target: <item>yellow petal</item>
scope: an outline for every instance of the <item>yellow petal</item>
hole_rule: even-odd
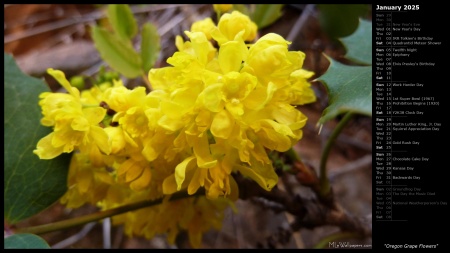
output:
[[[176,48],[177,46],[178,51],[184,51],[185,47],[184,46],[184,40],[182,36],[180,35],[176,35],[175,42]]]
[[[261,125],[263,128],[267,128],[275,130],[278,133],[282,135],[291,136],[293,137],[294,135],[292,131],[288,126],[274,121],[274,120],[265,119],[260,121]]]
[[[307,118],[307,117],[294,107],[290,105],[286,104],[280,104],[278,110],[274,110],[273,115],[274,118],[278,123],[289,126],[291,130],[296,130],[302,128],[306,124]]]
[[[180,119],[175,119],[168,117],[165,115],[158,120],[158,125],[170,131],[174,132],[178,130],[184,126],[185,124],[185,122]]]
[[[216,137],[225,139],[229,138],[230,135],[233,129],[235,124],[235,120],[234,119],[226,110],[222,110],[222,111],[218,113],[215,115],[211,125],[211,133]]]
[[[164,179],[162,187],[163,189],[163,193],[166,194],[172,194],[178,191],[178,188],[177,183],[175,178],[175,174],[172,174]]]
[[[191,245],[194,249],[197,248],[197,249],[201,247],[202,245],[202,233],[198,231],[196,232],[189,232],[189,240]]]
[[[66,79],[65,75],[62,71],[58,70],[55,70],[51,68],[49,68],[48,70],[47,68],[47,73],[54,77],[70,94],[77,98],[81,97],[78,89],[71,86],[70,82]]]
[[[138,162],[133,162],[135,163],[131,166],[130,167],[126,174],[125,181],[127,183],[137,179],[142,175],[145,169],[145,168],[141,166]]]
[[[201,168],[197,168],[195,171],[193,176],[188,186],[188,194],[192,195],[193,194],[199,189],[199,187],[204,185],[204,180],[206,173],[206,169]]]
[[[215,27],[210,30],[211,37],[218,42],[219,45],[223,45],[222,44],[227,42],[228,40],[228,38],[218,29],[220,28]]]
[[[118,169],[118,175],[119,177],[127,173],[134,164],[136,162],[131,159],[129,159],[127,160],[121,164],[119,168]]]
[[[206,196],[209,199],[216,199],[220,196],[224,195],[224,189],[220,188],[220,187],[217,183],[213,184],[207,189]]]
[[[216,83],[218,84],[214,84],[207,86],[199,96],[202,100],[204,104],[205,107],[209,110],[213,112],[218,112],[223,108],[222,93],[221,89],[223,84],[221,83]]]
[[[108,135],[107,134],[101,127],[95,126],[91,126],[90,131],[90,135],[93,139],[95,143],[103,153],[109,155],[111,152],[111,147]]]
[[[224,182],[226,179],[228,175],[225,172],[221,167],[219,162],[219,164],[218,165],[214,167],[209,169],[209,172],[210,176],[214,182],[214,184],[217,184],[219,189],[223,190],[225,185]]]
[[[216,13],[217,12],[224,13],[233,8],[233,4],[213,4],[213,7]]]
[[[273,168],[270,164],[265,164],[255,161],[256,162],[252,162],[252,166],[250,167],[239,165],[236,166],[237,168],[244,176],[249,177],[259,184],[262,188],[268,191],[269,191],[276,185],[278,181],[278,177]]]
[[[198,95],[201,91],[204,88],[197,85],[198,86],[190,85],[191,86],[187,87],[176,89],[171,93],[170,98],[173,102],[177,104],[181,109],[178,113],[181,114],[186,110],[192,107],[197,99]]]
[[[194,167],[194,163],[191,162],[196,158],[193,156],[192,156],[185,159],[179,164],[176,166],[175,171],[175,178],[177,185],[177,190],[180,190],[184,180],[186,176],[186,172]]]
[[[73,130],[69,127],[64,127],[66,128],[63,128],[59,131],[54,131],[54,136],[52,140],[52,145],[55,147],[63,147],[63,151],[64,153],[68,153],[72,152],[75,147],[76,146],[81,145],[84,139],[86,141],[85,136],[86,138],[86,132],[75,131]]]
[[[146,144],[148,145],[144,145],[144,150],[143,148],[142,153],[148,161],[152,161],[156,159],[160,153],[161,152],[157,152],[151,144],[151,143]]]
[[[238,72],[241,68],[242,62],[246,56],[247,51],[247,47],[245,45],[243,41],[230,41],[221,45],[220,48],[218,58],[221,69],[224,74],[229,72],[234,71]]]
[[[93,167],[102,167],[106,164],[105,163],[103,159],[103,155],[100,151],[98,147],[94,145],[88,145],[87,147],[90,160]],[[83,145],[80,145],[80,151],[81,153],[85,153],[82,148]]]
[[[208,17],[204,19],[199,21],[194,22],[191,26],[191,29],[189,29],[193,32],[203,32],[206,36],[209,41],[211,38],[210,32],[215,26],[214,22],[213,21],[210,17]],[[181,49],[180,51],[182,51]]]
[[[97,124],[103,120],[106,114],[106,109],[99,107],[95,107],[93,108],[84,108],[83,111],[84,114],[89,123],[93,125]]]
[[[142,153],[148,161],[152,161],[156,159],[165,149],[167,145],[173,141],[174,135],[168,135],[162,132],[157,131],[155,135],[150,135],[142,139],[143,147]]]
[[[105,171],[100,171],[102,172],[97,172],[95,176],[97,177],[100,182],[105,183],[109,185],[114,183],[114,179],[111,175],[111,174]]]
[[[125,148],[126,143],[122,128],[120,127],[108,127],[103,129],[108,136],[109,142],[110,140],[111,152],[112,154],[116,154],[118,153]]]
[[[244,113],[244,108],[243,104],[238,101],[234,100],[232,100],[231,103],[227,103],[226,105],[226,109],[235,117],[239,117],[243,115]]]
[[[171,101],[162,101],[161,104],[161,110],[163,113],[164,114],[171,118],[177,118],[181,117],[185,108],[180,105],[175,103]]]
[[[272,129],[266,128],[262,128],[263,131],[258,131],[257,135],[260,139],[260,143],[266,147],[271,150],[276,150],[282,152],[288,151],[292,144],[290,138],[284,135],[280,134]]]
[[[135,191],[139,191],[143,190],[150,184],[151,178],[151,173],[150,168],[146,167],[147,168],[144,168],[142,175],[137,179],[130,184],[130,188]]]
[[[203,111],[200,111],[195,119],[196,125],[204,130],[206,130],[210,124],[211,122],[211,115],[210,111],[206,110],[201,110]]]
[[[222,33],[230,40],[236,39],[237,35],[240,33],[243,40],[249,41],[253,40],[256,36],[257,31],[258,27],[248,16],[238,11],[234,11],[231,13],[226,13],[222,15],[219,21],[217,26]]]
[[[92,175],[90,171],[88,170],[82,170],[78,172],[76,176],[77,183],[77,187],[80,193],[84,193],[88,192],[89,188],[91,184],[92,179]]]
[[[73,130],[80,131],[87,131],[89,128],[89,122],[83,117],[75,117],[71,123],[71,127]]]
[[[237,201],[239,198],[239,189],[237,184],[233,177],[230,174],[229,179],[229,184],[230,192],[228,196],[226,197],[228,198],[233,202]]]
[[[121,130],[123,134],[125,141],[131,145],[133,147],[138,147],[138,145],[129,135],[126,131],[123,131],[122,127]]]
[[[221,164],[222,167],[227,174],[231,174],[231,173],[233,170],[234,165],[237,161],[239,158],[237,153],[234,148],[233,150],[229,150],[223,158]]]
[[[177,150],[183,150],[187,145],[186,135],[185,132],[180,132],[173,142],[174,148]]]
[[[209,49],[209,42],[204,32],[193,32],[185,31],[185,33],[190,39],[192,43],[191,44],[194,50],[198,60],[200,63],[206,65],[208,57]]]
[[[40,140],[37,144],[37,146],[33,153],[39,156],[40,159],[52,159],[60,155],[63,151],[63,146],[58,147],[54,147],[52,144],[52,140],[54,135],[54,133],[52,132]]]
[[[274,83],[270,82],[269,82],[267,86],[268,87],[258,86],[255,89],[255,90],[248,95],[244,102],[244,105],[249,108],[253,110],[260,110],[265,107],[268,102],[272,99],[274,93],[277,89],[277,87]]]
[[[203,168],[209,168],[213,167],[217,164],[217,160],[213,158],[210,152],[209,144],[207,134],[203,134],[201,137],[189,136],[188,137],[193,145],[193,149],[195,156],[197,159],[197,163],[198,167]]]
[[[250,152],[254,159],[260,162],[267,163],[271,162],[264,147],[261,143],[256,143],[258,144],[255,144],[253,149],[250,149]]]

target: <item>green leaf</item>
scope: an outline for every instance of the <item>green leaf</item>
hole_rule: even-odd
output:
[[[249,10],[245,4],[233,4],[233,10],[236,10],[240,12],[245,15],[249,16]]]
[[[372,116],[372,70],[371,66],[350,66],[339,63],[331,58],[327,57],[330,61],[330,65],[326,73],[317,79],[326,85],[329,97],[329,105],[323,112],[318,122],[322,124],[327,121],[332,119],[340,114],[350,111],[365,115]]]
[[[279,18],[281,17],[282,13],[281,11],[284,6],[284,4],[256,4],[255,10],[254,11],[251,16],[252,21],[256,23],[259,29],[263,28],[273,23]]]
[[[157,29],[152,23],[147,23],[143,25],[142,29],[141,52],[141,56],[143,64],[143,68],[146,73],[153,67],[158,57],[161,48],[160,43],[160,38]]]
[[[123,39],[128,40],[133,38],[138,32],[138,28],[136,20],[130,8],[127,4],[108,4],[107,14],[108,18],[115,32]]]
[[[128,78],[136,78],[142,74],[142,70],[141,68],[142,64],[140,56],[134,49],[130,41],[125,41],[121,39],[117,36],[98,26],[92,26],[92,37],[94,41],[95,45],[101,56],[111,67]]]
[[[25,75],[17,66],[12,56],[4,52],[4,170],[4,211],[5,219],[10,223],[16,223],[37,213],[48,207],[61,197],[67,189],[66,182],[70,155],[66,154],[51,160],[41,160],[32,152],[36,147],[37,142],[43,137],[50,133],[51,129],[40,124],[41,110],[38,104],[40,92],[50,92],[47,85],[39,79]]]
[[[372,25],[370,21],[360,19],[358,27],[354,33],[347,37],[340,39],[343,43],[347,50],[345,57],[357,63],[368,65],[369,66],[352,66],[344,65],[328,57],[330,61],[330,65],[327,71],[318,80],[325,84],[328,91],[329,99],[329,105],[324,111],[318,123],[323,123],[335,117],[340,114],[350,111],[365,115],[372,116],[372,72],[371,68],[372,60]]]
[[[369,13],[369,6],[371,5],[365,4],[318,4],[317,6],[319,10],[319,21],[323,29],[330,37],[334,38],[338,38],[347,36],[351,34],[355,31],[358,26],[359,18]]]
[[[4,249],[49,249],[51,248],[47,243],[45,240],[38,236],[33,234],[15,234],[4,239]]]
[[[368,65],[372,65],[372,22],[364,20],[365,19],[360,19],[358,28],[354,33],[347,37],[340,39],[347,50],[347,52],[345,56],[346,58],[356,62]]]

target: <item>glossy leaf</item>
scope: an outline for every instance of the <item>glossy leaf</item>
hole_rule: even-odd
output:
[[[161,48],[160,43],[160,38],[157,29],[152,23],[147,23],[143,25],[142,29],[141,52],[141,56],[143,64],[143,68],[145,72],[148,72],[154,65],[158,57]]]
[[[319,118],[319,123],[323,123],[330,120],[343,113],[350,111],[365,115],[372,116],[372,70],[371,66],[351,66],[340,63],[330,58],[329,57],[330,65],[325,74],[318,78],[327,88],[329,98],[328,107],[324,110],[320,119]]]
[[[15,234],[4,239],[4,249],[49,249],[51,248],[44,239],[36,235],[32,234]]]
[[[101,56],[111,67],[128,78],[136,78],[142,74],[142,70],[141,68],[142,64],[140,56],[134,49],[130,42],[123,40],[116,35],[111,33],[106,30],[102,28],[97,26],[92,26],[92,37],[94,41],[95,45]]]
[[[107,14],[108,18],[115,32],[123,39],[128,40],[133,38],[138,32],[138,28],[137,23],[131,10],[128,4],[108,4]]]
[[[364,64],[368,65],[372,65],[372,22],[362,19],[359,21],[359,25],[357,29],[354,33],[347,37],[341,38],[341,40],[347,51],[345,57],[353,61]]]
[[[50,91],[47,85],[41,80],[24,74],[17,66],[12,56],[4,53],[4,180],[4,217],[10,223],[15,223],[38,213],[48,207],[61,197],[67,189],[66,184],[70,155],[66,154],[51,160],[41,160],[33,152],[39,140],[51,132],[51,128],[40,125],[41,110],[38,104],[40,92]]]
[[[369,11],[369,4],[318,4],[319,14],[319,21],[323,29],[330,37],[337,38],[348,36],[354,32],[357,29],[360,17],[364,17]]]
[[[259,29],[263,28],[272,24],[273,23],[282,16],[282,11],[281,11],[284,6],[284,4],[255,4],[255,9],[251,16],[253,22],[257,23],[258,29]]]

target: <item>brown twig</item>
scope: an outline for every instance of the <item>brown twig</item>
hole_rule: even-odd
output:
[[[291,232],[297,231],[301,228],[306,228],[311,229],[323,226],[330,225],[339,227],[342,231],[349,232],[354,232],[360,235],[361,238],[368,237],[372,235],[371,227],[367,225],[359,219],[346,212],[335,200],[331,191],[331,197],[324,199],[313,198],[309,200],[298,195],[290,195],[275,187],[272,191],[267,191],[263,189],[253,181],[246,179],[240,175],[236,175],[235,178],[239,186],[241,199],[252,199],[256,197],[264,198],[270,202],[278,203],[278,205],[266,205],[267,207],[276,206],[277,211],[280,211],[280,205],[283,207],[284,211],[288,212],[295,216],[295,221],[291,225]],[[315,184],[308,185],[314,190]]]

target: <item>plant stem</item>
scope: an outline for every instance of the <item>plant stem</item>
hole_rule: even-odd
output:
[[[161,204],[164,198],[159,199],[150,201],[142,201],[119,207],[103,211],[98,212],[83,216],[52,223],[31,227],[19,228],[15,230],[15,233],[23,233],[42,234],[59,230],[62,230],[78,226],[89,223],[95,221],[101,220],[107,217],[111,217],[117,215],[142,208],[148,207],[156,205]],[[204,194],[204,189],[199,189],[196,193],[192,195],[188,195],[185,191],[176,193],[171,196],[169,201],[179,200],[184,198],[202,195]]]
[[[320,165],[320,176],[319,180],[320,188],[320,193],[321,197],[325,197],[329,194],[331,189],[330,186],[326,168],[327,160],[332,147],[335,141],[345,126],[350,120],[354,115],[354,113],[352,112],[347,112],[335,128],[329,137],[327,141],[321,156]]]
[[[295,151],[293,147],[291,147],[287,152],[286,150],[286,154],[293,164],[293,162],[302,162],[301,158],[300,157],[296,151]]]
[[[148,79],[145,73],[142,73],[142,78],[144,81],[150,93],[152,90],[153,90],[151,84]]]

